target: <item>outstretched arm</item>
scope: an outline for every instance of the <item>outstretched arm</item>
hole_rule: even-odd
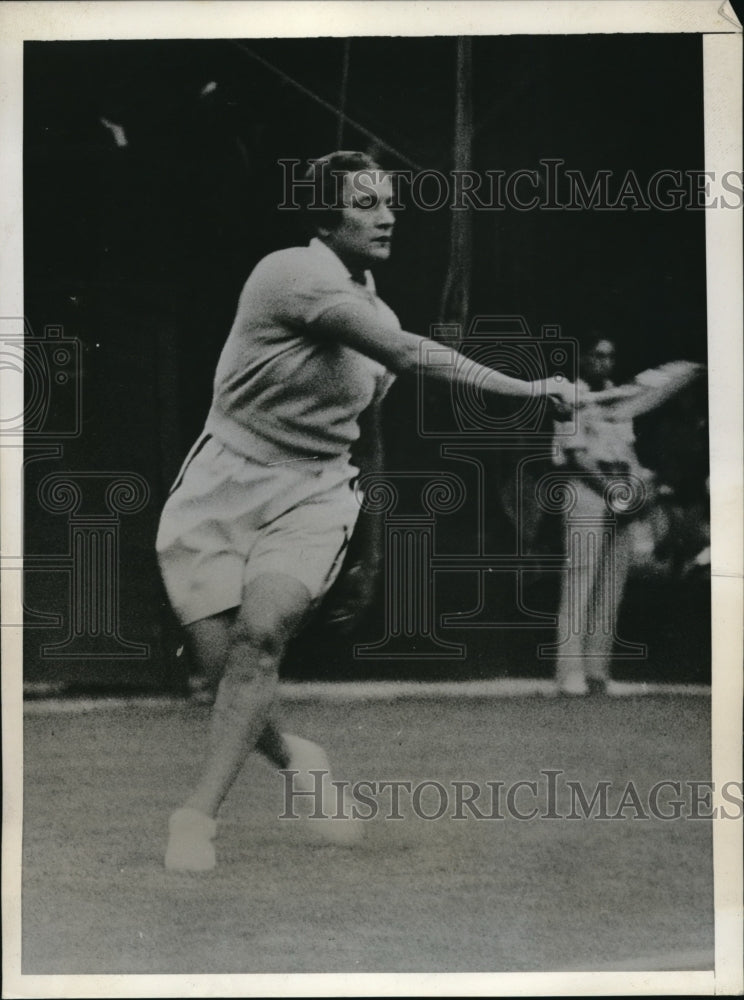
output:
[[[323,312],[310,327],[310,331],[318,337],[336,340],[374,359],[396,374],[415,374],[420,371],[432,378],[476,388],[480,391],[513,398],[532,398],[538,395],[549,396],[559,416],[568,416],[573,403],[573,389],[570,383],[555,378],[533,381],[516,379],[478,363],[455,351],[452,365],[439,365],[426,360],[429,355],[429,349],[441,351],[441,344],[418,335],[381,323],[373,307],[361,302],[339,304]]]
[[[704,366],[696,363],[684,361],[674,361],[639,374],[632,383],[602,391],[590,393],[588,399],[591,403],[608,406],[608,419],[622,421],[635,418],[660,406],[692,383],[704,370]]]

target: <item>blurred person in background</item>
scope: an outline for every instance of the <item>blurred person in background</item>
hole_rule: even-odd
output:
[[[575,696],[606,689],[620,609],[633,560],[658,559],[659,543],[672,528],[666,511],[659,503],[659,484],[654,474],[638,460],[634,422],[636,417],[652,412],[694,382],[703,369],[700,365],[678,360],[644,372],[626,384],[617,386],[614,381],[616,354],[613,339],[596,332],[582,350],[578,387],[577,433],[572,437],[556,435],[555,465],[563,471],[576,502],[564,517],[568,564],[562,580],[558,614],[559,644],[554,675],[560,692]]]

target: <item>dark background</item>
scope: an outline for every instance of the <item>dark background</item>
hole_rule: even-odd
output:
[[[81,342],[82,434],[65,442],[62,457],[27,462],[26,549],[33,556],[67,551],[68,523],[35,503],[37,482],[50,472],[132,471],[150,484],[151,497],[143,511],[121,518],[120,635],[151,647],[146,659],[57,659],[40,648],[64,638],[65,627],[27,629],[26,678],[85,686],[159,688],[180,684],[185,662],[173,654],[180,641],[161,589],[152,547],[167,488],[207,414],[213,371],[246,276],[263,254],[304,239],[297,214],[276,211],[281,198],[279,159],[315,157],[339,147],[339,118],[290,82],[297,81],[333,106],[339,102],[344,40],[140,41],[26,43],[25,50],[24,192],[26,316],[37,338],[53,323]],[[702,41],[694,35],[475,38],[473,42],[473,169],[539,169],[539,160],[554,156],[588,175],[609,168],[618,179],[632,168],[642,182],[659,169],[703,170]],[[620,377],[675,357],[706,361],[704,212],[680,211],[475,212],[471,312],[522,315],[535,335],[547,323],[580,340],[598,328],[618,342]],[[346,113],[416,164],[445,171],[452,169],[456,39],[363,38],[350,41]],[[616,677],[709,680],[709,593],[707,583],[650,578],[635,581],[623,611],[622,635],[649,644],[649,661],[617,665]],[[486,630],[447,637],[469,643],[465,662],[353,661],[348,641],[310,636],[287,667],[288,676],[548,676],[551,664],[536,660],[536,643],[551,639],[543,630]],[[410,205],[399,214],[393,260],[376,274],[378,289],[408,329],[424,333],[436,319],[447,266],[450,212],[424,212]],[[681,497],[706,520],[706,400],[697,394],[641,425],[640,453],[648,466],[661,468]],[[401,379],[391,393],[385,417],[390,468],[445,468],[438,442],[419,439],[414,387]],[[28,572],[25,601],[30,611],[69,615],[68,584],[62,572]],[[440,612],[469,606],[473,583],[461,577],[440,587]],[[389,169],[407,166],[346,123],[340,146],[371,149]],[[550,611],[558,597],[555,573],[533,580],[533,605]],[[489,528],[493,552],[511,544],[509,520],[496,508]],[[468,509],[452,520],[447,549],[472,543]],[[354,640],[379,638],[379,603]],[[128,145],[119,147],[101,117],[123,126]],[[546,528],[547,546],[556,545],[556,526]]]

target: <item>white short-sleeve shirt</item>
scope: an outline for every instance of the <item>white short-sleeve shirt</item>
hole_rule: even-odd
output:
[[[400,331],[398,318],[377,296],[372,276],[367,271],[364,285],[354,280],[339,258],[321,240],[313,239],[308,247],[296,247],[272,253],[259,262],[243,288],[233,325],[221,355],[215,375],[213,401],[204,429],[235,452],[267,464],[301,458],[335,458],[345,456],[359,435],[358,416],[389,387],[392,377],[381,364],[340,343],[313,336],[311,326],[325,311],[345,302],[365,301],[374,308],[381,324]]]

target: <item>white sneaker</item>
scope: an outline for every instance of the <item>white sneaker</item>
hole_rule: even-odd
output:
[[[293,803],[298,813],[310,823],[310,829],[327,842],[343,846],[351,846],[359,842],[364,830],[362,820],[351,815],[351,807],[345,796],[339,809],[338,798],[338,789],[333,786],[328,759],[323,749],[315,743],[285,732],[282,736],[290,757],[289,770],[299,772],[292,776],[292,786],[295,791],[315,792],[320,782],[321,808],[317,809],[317,797],[303,795]],[[323,812],[323,819],[312,815]],[[321,776],[309,772],[324,772]]]
[[[202,813],[190,808],[181,808],[171,815],[169,821],[169,839],[165,857],[165,867],[170,870],[200,872],[212,870],[216,865],[216,855],[213,840],[216,834],[216,821]]]

